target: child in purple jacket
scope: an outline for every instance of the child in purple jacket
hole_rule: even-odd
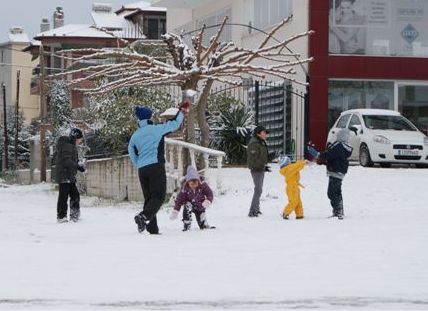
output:
[[[216,227],[209,226],[206,219],[206,210],[210,207],[213,200],[213,193],[208,184],[202,181],[196,169],[192,166],[188,166],[184,184],[177,196],[174,208],[170,215],[170,220],[175,220],[182,206],[184,206],[183,213],[183,219],[184,226],[183,231],[187,231],[191,229],[192,216],[192,212],[194,213],[200,229],[213,229]]]

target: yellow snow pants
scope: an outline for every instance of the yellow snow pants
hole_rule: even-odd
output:
[[[287,216],[293,212],[295,212],[297,218],[301,218],[304,216],[302,203],[301,199],[300,194],[299,184],[287,185],[286,193],[288,198],[288,203],[285,207],[283,211],[283,215],[287,215]]]

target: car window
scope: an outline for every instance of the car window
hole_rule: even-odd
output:
[[[367,128],[371,129],[380,130],[389,130],[410,131],[417,131],[416,127],[409,121],[405,118],[401,116],[379,115],[366,115],[362,117]]]
[[[346,128],[347,123],[351,115],[349,114],[341,116],[337,123],[336,127],[339,128]]]
[[[361,123],[359,117],[356,115],[352,115],[349,125],[349,128],[356,125],[361,125]]]

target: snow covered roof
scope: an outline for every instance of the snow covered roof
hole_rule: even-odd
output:
[[[93,20],[96,27],[110,29],[122,29],[127,27],[125,19],[119,16],[112,12],[99,12],[92,11],[91,16]]]
[[[125,10],[134,10],[138,9],[144,11],[157,11],[166,12],[167,9],[164,7],[157,7],[151,6],[151,3],[145,1],[141,1],[139,2],[128,4],[122,5],[122,7],[115,13],[120,13],[124,11]]]
[[[94,26],[85,24],[70,24],[57,28],[53,29],[37,34],[35,38],[48,37],[83,37],[104,38],[112,38],[112,35],[95,28]]]

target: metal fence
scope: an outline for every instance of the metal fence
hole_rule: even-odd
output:
[[[297,89],[289,83],[285,81],[254,81],[250,80],[244,82],[243,86],[234,86],[215,84],[210,91],[210,97],[218,96],[226,100],[231,99],[238,101],[249,106],[253,112],[255,124],[265,126],[269,131],[267,142],[270,152],[274,152],[278,154],[286,154],[295,158],[299,158],[303,157],[302,150],[298,150],[298,146],[304,146],[306,141],[307,133],[305,118],[307,114],[308,102],[306,92]],[[172,100],[178,104],[181,99],[181,91],[180,87],[168,85],[169,86],[157,86],[156,89],[170,95]],[[108,156],[109,152],[103,149],[102,145],[96,142],[96,138],[92,137],[88,141],[89,147],[93,150],[88,153],[89,157],[93,158],[101,155]],[[216,129],[212,129],[211,137],[218,136],[220,132]],[[124,142],[124,149],[122,154],[126,153],[126,142]],[[196,131],[198,135],[198,128]]]

